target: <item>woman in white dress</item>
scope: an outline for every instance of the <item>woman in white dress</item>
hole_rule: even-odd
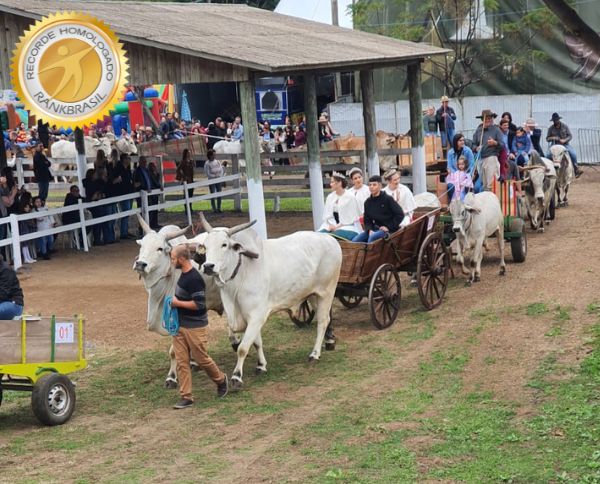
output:
[[[415,199],[410,189],[400,183],[400,174],[396,169],[392,169],[384,174],[384,178],[387,182],[387,186],[383,190],[394,199],[402,208],[405,216],[400,226],[403,227],[407,225],[411,222],[413,213],[417,206]]]
[[[346,191],[347,182],[345,176],[339,173],[334,172],[331,177],[330,186],[332,191],[327,197],[324,210],[323,223],[318,232],[328,233],[347,240],[352,240],[362,229],[359,220],[362,214],[357,198]]]
[[[363,174],[360,168],[356,167],[350,170],[349,175],[353,185],[352,187],[348,188],[347,192],[356,197],[359,203],[361,214],[364,212],[364,202],[370,197],[370,192],[368,186],[364,184],[364,179]]]

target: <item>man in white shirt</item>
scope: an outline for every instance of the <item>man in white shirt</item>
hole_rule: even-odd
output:
[[[401,224],[401,228],[407,225],[411,222],[413,213],[417,206],[415,199],[410,189],[400,183],[400,173],[395,169],[391,169],[383,175],[388,185],[383,190],[394,199],[402,208],[405,216]]]

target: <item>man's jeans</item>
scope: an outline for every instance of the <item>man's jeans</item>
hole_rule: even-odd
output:
[[[120,219],[120,238],[127,237],[128,233],[129,221],[129,216]],[[119,211],[124,212],[130,210],[132,207],[132,200],[125,200],[120,202],[119,203]]]
[[[389,233],[382,230],[378,230],[376,231],[372,231],[369,235],[369,231],[364,231],[357,235],[352,241],[355,242],[363,242],[371,243],[377,240],[385,237]]]
[[[447,128],[447,131],[440,131],[442,143],[442,146],[448,148],[448,149],[452,147],[453,140],[455,133],[455,129],[453,128]]]
[[[0,303],[0,320],[10,320],[17,316],[22,315],[23,311],[23,306],[18,305],[11,301],[5,301]]]
[[[49,185],[49,181],[45,181],[41,182],[38,182],[38,190],[39,190],[38,194],[39,198],[40,198],[45,201],[47,199],[48,195]]]

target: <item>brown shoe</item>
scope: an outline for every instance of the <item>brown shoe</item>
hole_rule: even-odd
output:
[[[583,170],[579,169],[575,172],[575,177],[578,178],[584,173]]]

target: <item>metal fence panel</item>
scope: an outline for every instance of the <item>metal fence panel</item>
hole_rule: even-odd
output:
[[[570,128],[573,135],[572,144],[576,150],[582,163],[600,163],[600,150],[597,146],[597,139],[594,132],[585,133],[586,139],[580,137],[581,130],[600,130],[600,94],[585,95],[569,94],[552,94],[550,95],[528,95],[482,96],[464,98],[462,107],[458,102],[451,102],[451,106],[455,109],[457,116],[456,126],[457,132],[463,132],[467,137],[471,136],[480,121],[475,117],[480,115],[483,109],[493,109],[499,116],[504,112],[510,112],[516,125],[522,125],[527,118],[532,117],[536,120],[543,133],[542,147],[546,148],[545,138],[552,113],[558,112]],[[376,103],[377,129],[397,133],[406,133],[410,128],[408,101]],[[362,109],[361,103],[334,103],[329,105],[331,121],[335,129],[343,134],[351,131],[358,136],[364,136]],[[423,99],[423,107],[431,106],[440,107],[439,99]]]

